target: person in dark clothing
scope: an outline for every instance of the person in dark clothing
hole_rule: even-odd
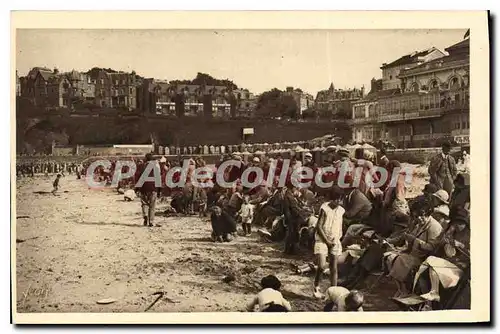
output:
[[[62,175],[61,174],[57,174],[56,178],[53,183],[53,187],[52,194],[55,195],[56,195],[56,193],[59,189],[60,186],[59,183]]]
[[[415,202],[420,201],[426,199],[430,199],[432,195],[438,191],[440,189],[434,184],[430,183],[425,185],[423,190],[423,194],[411,199],[411,203],[409,203],[409,205]]]
[[[301,215],[301,208],[299,203],[298,198],[300,194],[297,188],[290,184],[284,196],[284,213],[286,229],[285,246],[285,253],[289,254],[293,254],[297,251],[300,237],[299,233],[300,227],[303,223],[303,219]]]
[[[468,173],[461,173],[457,175],[454,181],[454,190],[451,195],[450,202],[450,210],[454,211],[458,208],[465,208],[467,211],[470,210],[470,177]]]
[[[348,226],[343,239],[342,242],[343,247],[347,247],[355,236],[364,230],[379,227],[369,218],[371,218],[373,206],[367,197],[357,188],[355,188],[346,195],[344,199],[343,206],[346,210],[343,217]]]
[[[451,145],[449,142],[445,142],[442,146],[442,153],[439,154],[433,157],[428,168],[428,170],[430,177],[430,182],[436,185],[440,189],[446,190],[448,194],[451,194],[454,186],[453,181],[457,175],[457,168],[455,160],[450,154],[451,149]]]
[[[150,164],[156,163],[151,152],[146,155],[146,163],[141,165],[136,176],[136,192],[141,200],[141,206],[143,217],[143,225],[152,227],[154,222],[155,210],[158,194],[161,190],[161,188],[157,189],[154,181],[146,181],[139,185],[138,182],[145,171],[146,167]]]
[[[212,237],[215,242],[228,242],[232,240],[232,235],[236,233],[237,226],[235,221],[227,212],[223,211],[220,207],[217,206],[213,208],[211,216],[212,233]]]

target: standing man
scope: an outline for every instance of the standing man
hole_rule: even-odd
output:
[[[429,166],[428,171],[430,175],[430,183],[435,184],[439,189],[443,189],[449,194],[451,194],[453,190],[453,182],[457,175],[457,169],[455,159],[449,154],[451,150],[451,145],[449,142],[445,142],[442,146],[442,153],[439,154],[432,158],[431,162]]]
[[[157,197],[157,193],[159,189],[156,188],[154,181],[145,181],[140,184],[137,183],[141,178],[150,177],[153,175],[144,175],[143,177],[144,172],[149,164],[154,164],[158,163],[154,159],[152,153],[147,153],[145,159],[146,157],[146,163],[142,164],[138,169],[139,173],[136,174],[136,184],[135,189],[137,193],[141,200],[141,205],[143,217],[143,225],[152,227],[153,225],[155,213],[155,208]]]

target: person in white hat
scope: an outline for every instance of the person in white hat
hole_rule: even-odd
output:
[[[449,216],[450,212],[449,205],[449,194],[444,190],[442,189],[432,194],[432,200],[434,208],[433,210],[432,217],[438,221],[442,226],[444,228],[446,228],[449,222]]]
[[[313,169],[317,167],[313,160],[313,155],[311,153],[307,152],[304,156],[304,167],[306,167],[313,168]]]

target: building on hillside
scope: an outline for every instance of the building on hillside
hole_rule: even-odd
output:
[[[254,94],[247,89],[238,89],[231,91],[235,99],[235,104],[234,116],[243,117],[252,117],[254,113],[257,103],[257,99]]]
[[[110,107],[113,108],[118,107],[125,108],[131,111],[137,109],[137,95],[136,88],[137,82],[135,73],[116,72],[118,73],[108,73],[110,80]]]
[[[382,128],[378,123],[377,118],[379,113],[378,98],[380,95],[393,93],[394,90],[391,90],[382,92],[382,79],[376,80],[374,77],[371,81],[371,88],[369,93],[363,98],[357,101],[352,104],[352,113],[350,122],[352,129],[353,140],[357,142],[376,142],[382,137]]]
[[[314,97],[310,94],[303,91],[299,88],[294,89],[293,87],[287,87],[284,93],[284,94],[289,95],[293,97],[297,105],[298,111],[299,116],[302,116],[303,112],[308,109],[314,107],[315,101],[314,102]]]
[[[30,100],[34,105],[38,106],[42,106],[46,104],[47,86],[52,77],[56,75],[56,72],[52,70],[45,67],[33,67],[26,76],[21,79],[21,96],[25,98]]]
[[[63,73],[62,76],[66,78],[72,90],[71,94],[74,102],[79,103],[95,103],[95,83],[90,76],[85,73],[79,72],[74,70],[67,73]]]
[[[210,113],[212,117],[231,117],[231,103],[236,103],[233,93],[230,89],[224,86],[195,85],[171,83],[157,83],[155,87],[155,105],[157,113],[167,115],[200,116],[204,115],[208,117]]]
[[[99,107],[106,108],[121,108],[131,111],[137,109],[137,94],[136,87],[138,84],[135,73],[119,72],[110,73],[102,69],[91,74],[91,79],[95,84],[95,102]]]
[[[356,88],[343,90],[344,89],[337,89],[336,90],[332,82],[328,90],[323,90],[317,93],[315,101],[315,108],[320,115],[324,117],[330,118],[339,116],[342,117],[350,118],[352,111],[352,104],[364,97],[364,86],[360,89]]]
[[[436,48],[433,47],[423,51],[416,51],[410,54],[408,54],[390,63],[384,63],[380,68],[382,71],[382,89],[385,90],[401,88],[400,80],[399,77],[400,71],[414,67],[418,66],[429,61],[446,56],[443,52]]]
[[[89,77],[84,73],[73,71],[65,73],[61,73],[56,69],[52,70],[41,67],[34,67],[21,81],[21,96],[30,100],[37,106],[49,108],[72,108],[78,103],[93,102],[95,97],[95,85]]]
[[[446,48],[449,55],[425,62],[417,66],[402,69],[397,77],[400,81],[401,93],[379,97],[378,101],[379,109],[378,121],[384,128],[385,138],[400,147],[423,147],[436,145],[444,138],[450,138],[458,143],[467,143],[470,125],[469,120],[469,38]]]
[[[152,78],[146,78],[141,81],[141,83],[137,85],[136,89],[137,95],[137,109],[144,113],[156,113],[156,106],[157,98],[155,92],[156,86],[161,83]]]

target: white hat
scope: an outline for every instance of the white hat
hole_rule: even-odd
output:
[[[442,202],[448,205],[449,195],[445,190],[441,189],[442,190],[439,190],[433,194],[431,195],[437,198]]]
[[[167,160],[165,156],[162,156],[162,158],[160,160],[161,163],[165,163]]]
[[[260,159],[257,157],[255,157],[251,160],[254,162],[260,162]]]
[[[312,158],[312,154],[310,153],[306,153],[305,156],[307,158]]]

